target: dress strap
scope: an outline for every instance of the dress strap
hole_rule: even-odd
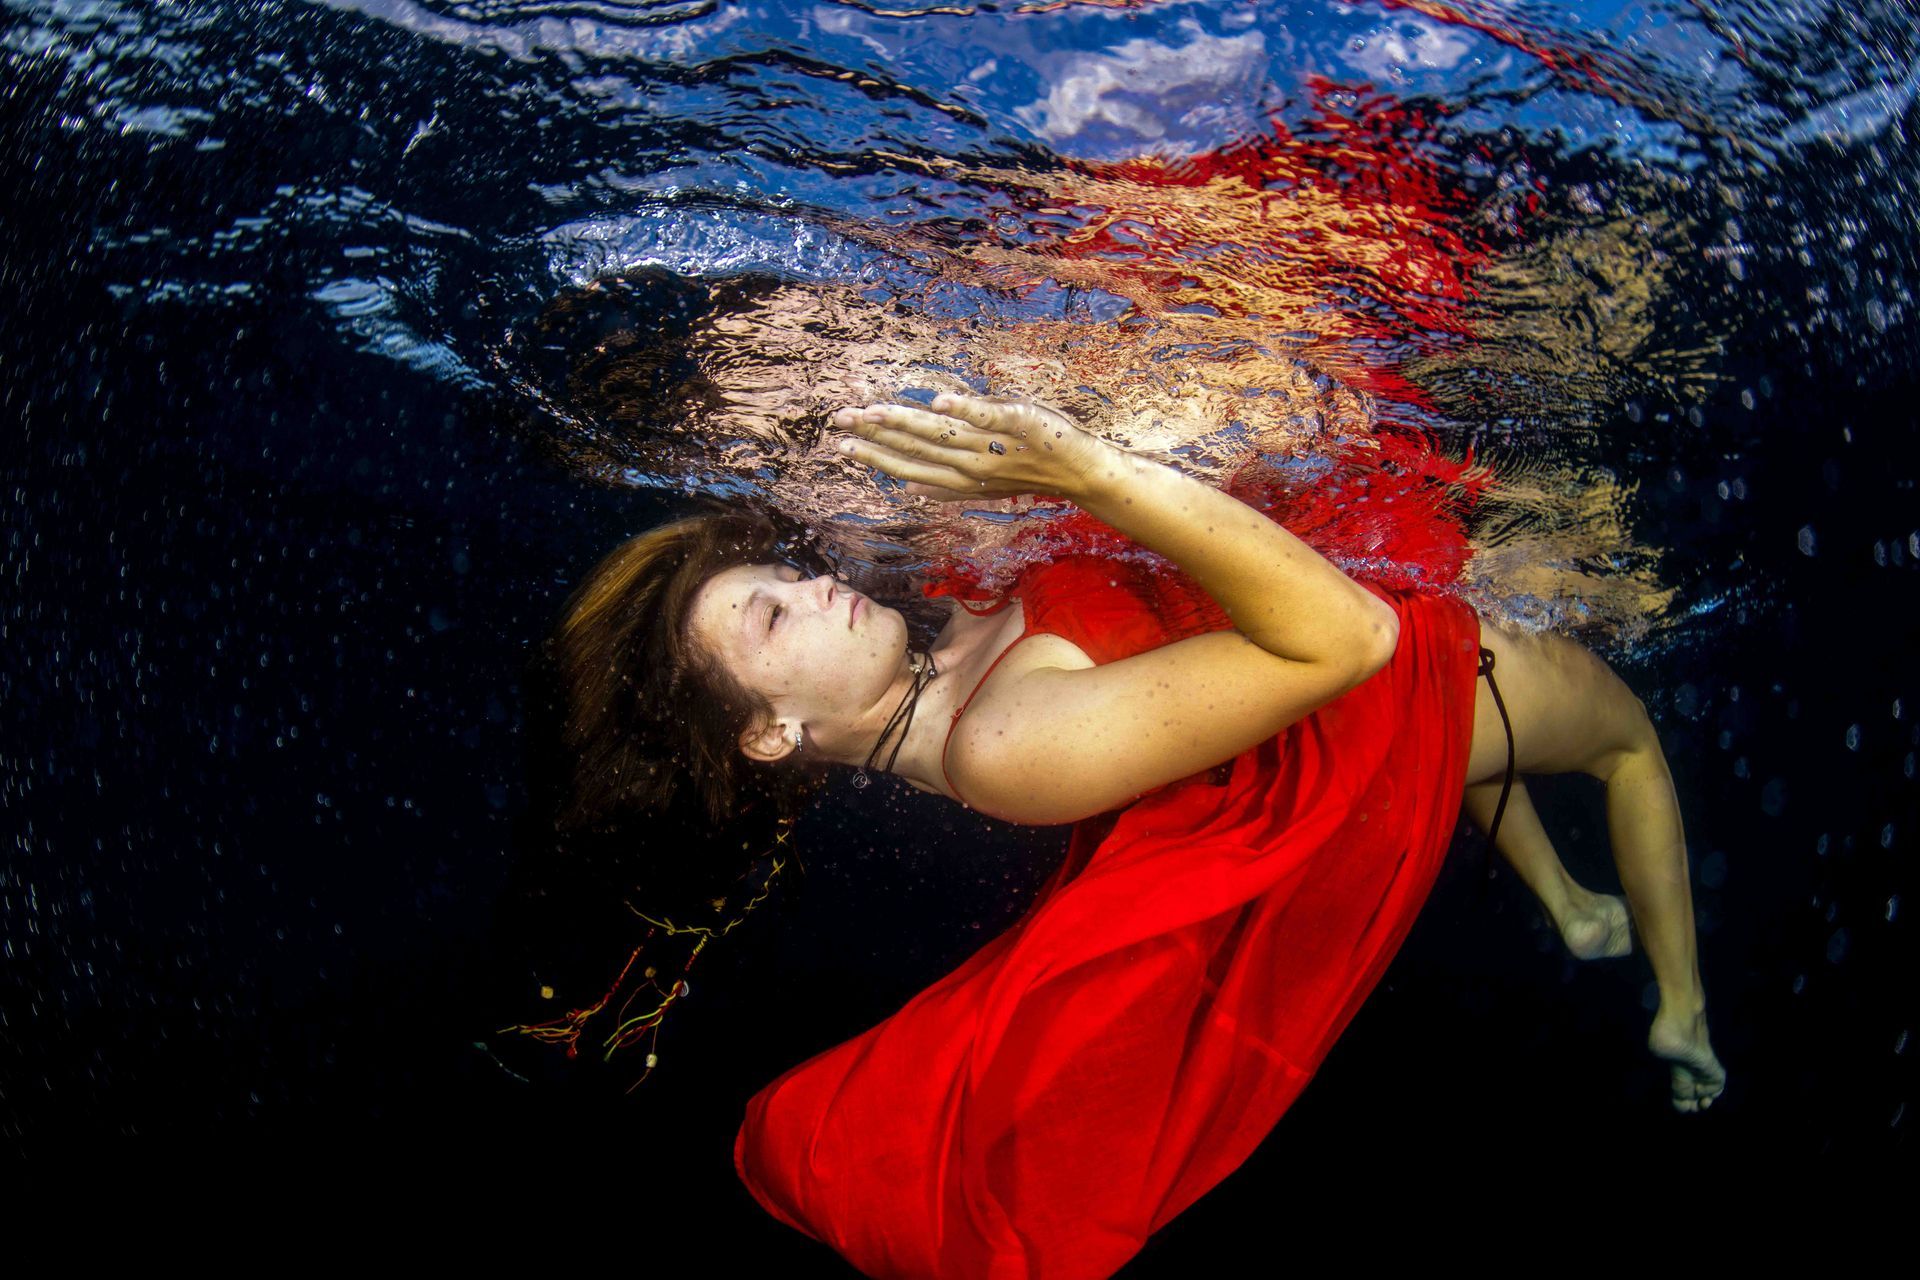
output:
[[[1037,632],[1033,631],[1030,619],[1028,625],[1016,639],[1009,643],[995,659],[957,710],[952,714],[948,732],[943,742],[941,758],[942,771],[951,792],[965,807],[972,808],[960,795],[947,769],[946,759],[954,729],[974,698],[1003,659],[1022,641]]]
[[[1491,853],[1514,780],[1516,757],[1513,735],[1509,717],[1494,677],[1495,653],[1490,649],[1482,645],[1479,649],[1479,666],[1476,674],[1486,679],[1503,723],[1508,743],[1507,767],[1502,789],[1488,833],[1489,847],[1489,876],[1493,875]]]

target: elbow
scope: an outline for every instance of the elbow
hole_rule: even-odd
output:
[[[1382,600],[1377,613],[1369,623],[1363,652],[1367,654],[1365,672],[1369,677],[1384,668],[1390,663],[1398,648],[1400,629],[1399,614]]]

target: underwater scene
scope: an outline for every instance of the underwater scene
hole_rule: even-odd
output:
[[[1267,1135],[1248,1135],[1227,1177],[1169,1198],[1107,1262],[1031,1273],[1169,1276],[1225,1268],[1274,1231],[1367,1217],[1354,1185],[1382,1177],[1435,1214],[1495,1204],[1500,1170],[1601,1198],[1676,1168],[1723,1181],[1911,1168],[1914,950],[1907,905],[1920,833],[1920,202],[1920,21],[1905,0],[1006,0],[981,4],[807,0],[0,0],[0,480],[0,818],[0,1136],[22,1160],[191,1149],[270,1161],[344,1149],[513,1182],[592,1176],[661,1257],[696,1219],[699,1257],[811,1275],[951,1274],[784,1223],[734,1161],[745,1108],[772,1080],[863,1033],[1024,927],[1088,836],[1066,822],[1000,818],[873,767],[835,772],[792,804],[698,805],[696,760],[668,811],[565,834],[552,816],[580,759],[549,641],[605,555],[698,510],[764,516],[775,561],[899,612],[874,616],[926,648],[954,603],[1000,598],[1089,547],[1144,580],[1194,566],[1126,539],[1094,540],[1060,494],[938,500],[841,443],[847,406],[996,397],[1045,404],[1099,443],[1263,509],[1349,577],[1452,601],[1519,642],[1565,636],[1611,667],[1651,720],[1685,827],[1684,882],[1724,1092],[1689,1112],[1647,1038],[1663,1000],[1638,918],[1628,952],[1587,960],[1462,811],[1395,938]],[[1610,783],[1572,767],[1525,775],[1531,806],[1575,881],[1618,895]],[[1083,1183],[1046,1195],[1093,1206],[1109,1186],[1094,1166]],[[1016,1218],[1038,1172],[993,1188]]]

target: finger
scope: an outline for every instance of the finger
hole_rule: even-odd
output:
[[[931,406],[936,413],[964,421],[980,430],[996,434],[1025,438],[1029,431],[1043,425],[1045,411],[1029,403],[943,393],[935,397]]]
[[[922,484],[948,490],[963,490],[971,483],[966,476],[951,468],[897,453],[886,447],[862,439],[848,439],[839,442],[838,451],[856,462],[873,467],[910,484]]]
[[[972,471],[978,467],[980,456],[993,451],[993,442],[982,434],[957,424],[955,430],[943,431],[930,438],[914,431],[888,426],[882,423],[866,422],[858,428],[858,434],[869,441],[902,455],[964,471]],[[965,437],[958,433],[965,429]]]
[[[958,448],[977,450],[985,445],[977,430],[967,423],[952,417],[930,412],[911,405],[882,404],[868,406],[860,415],[862,422],[916,435],[934,443],[951,444]]]

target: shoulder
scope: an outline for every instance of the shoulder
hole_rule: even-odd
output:
[[[1002,657],[976,689],[958,723],[962,733],[968,724],[1032,709],[1033,676],[1040,672],[1085,670],[1096,666],[1095,660],[1082,648],[1066,637],[1049,632],[1028,630],[1002,650]],[[960,736],[957,732],[953,741],[958,744]]]
[[[956,755],[968,727],[996,717],[1017,713],[1020,708],[1029,706],[1030,679],[1036,672],[1083,670],[1097,665],[1084,649],[1066,637],[1027,626],[1005,643],[997,646],[998,656],[990,663],[984,675],[970,676],[973,691],[956,704],[954,726],[947,746]],[[1015,623],[1025,622],[1016,615]]]
[[[1042,689],[1034,681],[1036,674],[1081,671],[1096,667],[1094,660],[1070,639],[1047,632],[1029,631],[1012,641],[992,670],[957,708],[942,751],[942,767],[959,794],[950,797],[963,801],[997,774],[1008,733],[1048,718]]]
[[[1011,821],[1040,825],[1074,821],[1120,806],[1156,789],[1227,761],[1362,683],[1380,668],[1371,659],[1352,655],[1311,664],[1278,657],[1228,629],[1180,639],[1099,665],[1056,649],[1029,653],[1015,669],[997,673],[992,687],[954,727],[946,766],[953,784],[980,811]]]

